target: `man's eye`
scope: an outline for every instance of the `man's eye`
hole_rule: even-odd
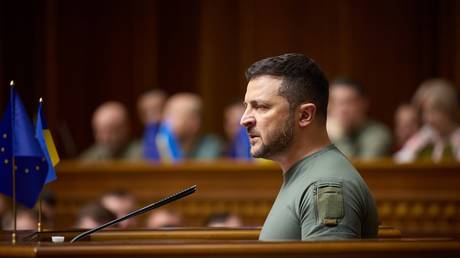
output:
[[[269,108],[267,106],[263,105],[259,105],[255,106],[255,109],[262,110],[266,110]]]

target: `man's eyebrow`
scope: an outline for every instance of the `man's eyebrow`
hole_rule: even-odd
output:
[[[250,103],[253,104],[266,104],[266,105],[270,104],[270,102],[265,100],[259,99],[253,99],[255,100],[251,100]]]

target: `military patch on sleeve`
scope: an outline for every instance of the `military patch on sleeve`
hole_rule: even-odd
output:
[[[316,211],[318,222],[327,226],[336,226],[338,223],[340,218],[343,218],[344,214],[342,184],[337,182],[323,182],[317,183],[316,190]]]

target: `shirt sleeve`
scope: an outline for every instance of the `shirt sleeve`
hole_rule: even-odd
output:
[[[362,224],[362,220],[366,219],[363,214],[364,204],[360,203],[358,198],[359,192],[354,192],[349,184],[334,179],[330,180],[319,181],[309,186],[303,193],[298,201],[297,212],[301,226],[301,232],[302,240],[333,240],[340,239],[361,238]]]

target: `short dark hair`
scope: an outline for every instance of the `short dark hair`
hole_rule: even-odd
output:
[[[345,77],[341,77],[334,79],[331,83],[331,85],[332,87],[336,87],[338,85],[344,86],[350,88],[360,95],[362,97],[366,97],[367,93],[363,85],[360,81]]]
[[[249,81],[257,76],[268,75],[277,76],[282,78],[282,83],[279,91],[279,95],[285,97],[289,103],[291,110],[294,110],[297,106],[306,101],[310,101],[316,105],[316,114],[325,120],[327,116],[327,109],[329,94],[329,84],[325,75],[318,65],[311,59],[301,54],[293,53],[289,53],[260,60],[249,67],[246,72],[246,79]]]

